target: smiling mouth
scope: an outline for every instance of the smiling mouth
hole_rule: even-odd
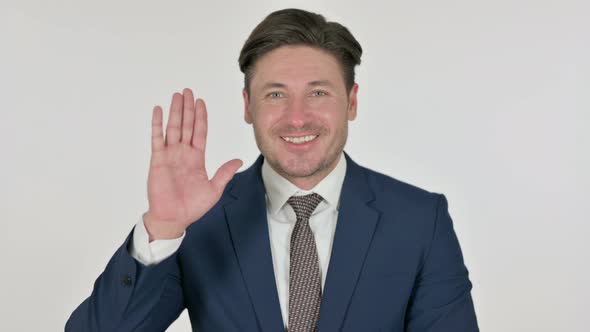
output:
[[[284,141],[296,144],[303,144],[314,140],[320,135],[309,135],[305,136],[295,137],[285,136],[281,136],[281,137]]]

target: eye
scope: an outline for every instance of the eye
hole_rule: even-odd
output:
[[[325,91],[317,90],[312,92],[312,96],[324,96],[328,94]]]
[[[284,95],[280,92],[272,92],[267,95],[267,97],[268,97],[272,99],[282,98],[283,96]]]

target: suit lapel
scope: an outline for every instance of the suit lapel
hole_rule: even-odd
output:
[[[374,195],[367,182],[365,172],[362,168],[352,161],[346,153],[347,163],[347,170],[341,193],[338,218],[322,300],[318,325],[318,331],[335,331],[340,330],[343,321],[359,276],[379,218],[379,212],[367,204],[374,199]]]
[[[236,199],[224,206],[228,225],[239,265],[257,317],[259,325],[262,331],[279,331],[284,330],[276,286],[270,244],[266,212],[265,191],[261,176],[262,155],[255,163],[235,180],[229,193]]]

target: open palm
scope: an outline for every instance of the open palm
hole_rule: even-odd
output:
[[[227,162],[219,168],[210,181],[205,166],[205,153],[207,130],[207,111],[204,101],[200,99],[194,100],[193,94],[190,89],[184,89],[183,94],[177,93],[173,94],[166,130],[166,137],[164,138],[162,109],[158,106],[154,107],[152,119],[152,151],[148,181],[148,192],[149,210],[144,217],[144,221],[151,239],[178,237],[192,223],[200,218],[218,202],[226,185],[241,166],[242,162],[238,158]]]

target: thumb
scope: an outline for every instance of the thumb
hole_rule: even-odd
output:
[[[239,159],[234,159],[227,162],[220,167],[216,172],[211,181],[214,187],[220,192],[222,192],[227,184],[233,177],[237,171],[244,163]]]

